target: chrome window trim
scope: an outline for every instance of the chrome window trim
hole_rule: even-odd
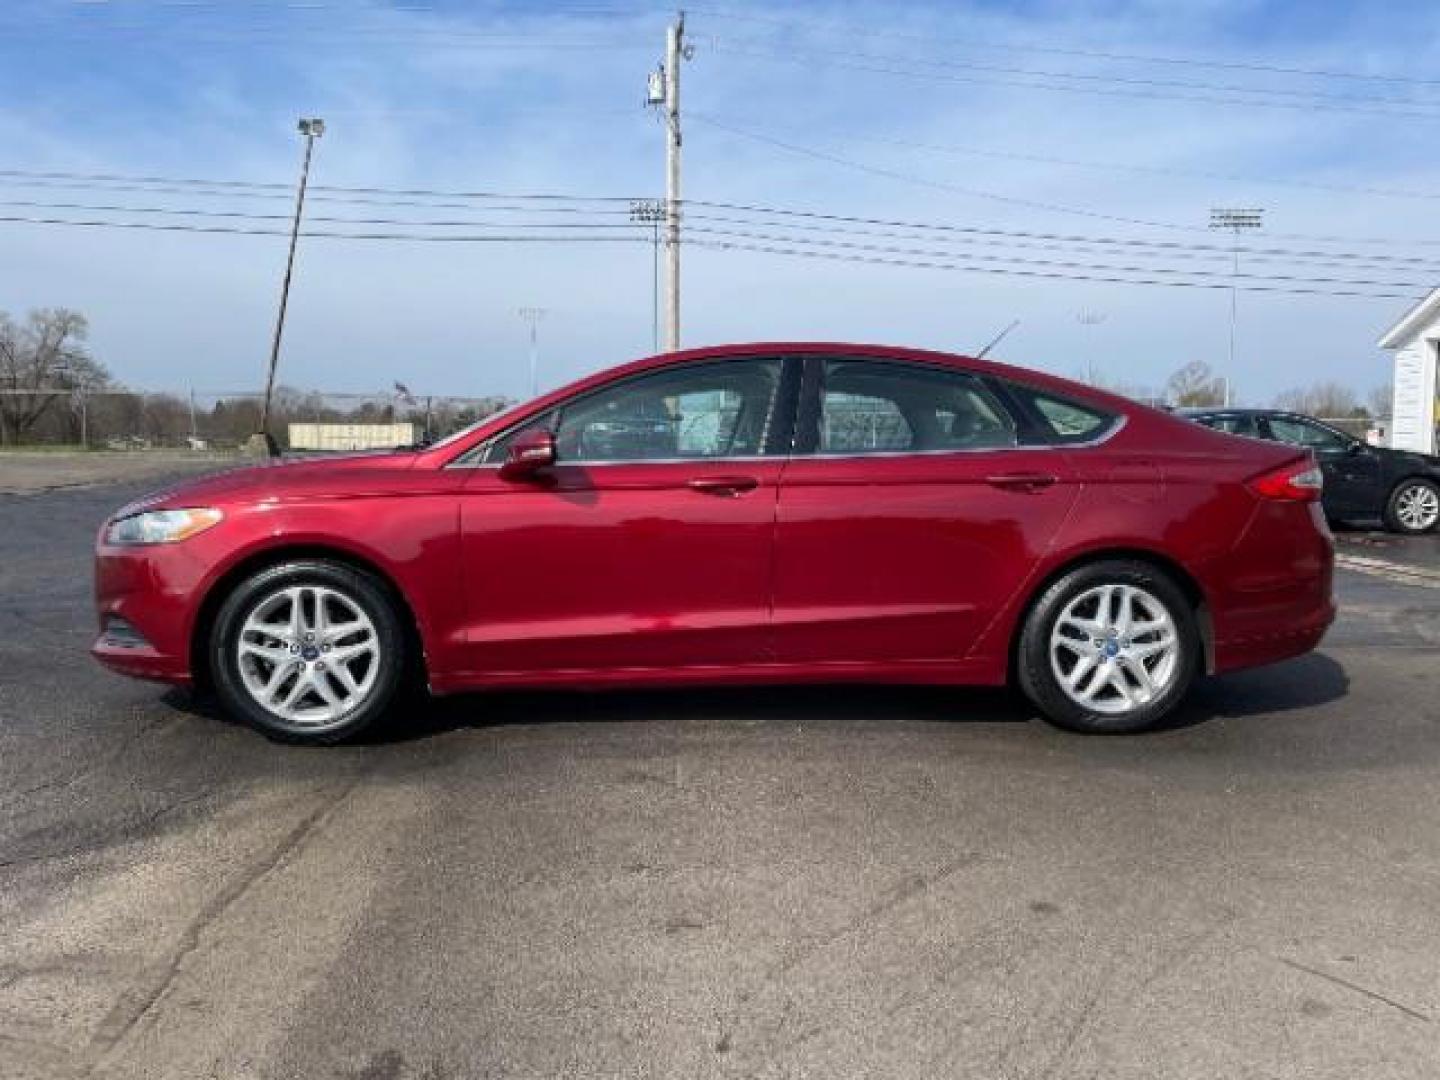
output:
[[[1129,424],[1129,413],[1101,411],[1115,420],[1099,436],[1081,441],[1018,443],[1010,446],[837,453],[795,453],[794,446],[799,430],[798,423],[792,427],[790,451],[784,453],[706,458],[656,458],[609,460],[558,460],[557,466],[595,467],[625,465],[719,464],[725,462],[755,462],[913,457],[1040,450],[1090,449],[1106,444]],[[783,362],[793,358],[869,362],[926,366],[934,370],[956,373],[984,382],[981,372],[956,368],[923,358],[903,358],[856,354],[780,354],[758,353],[688,362],[703,365],[753,359],[774,359]],[[458,458],[444,464],[443,469],[500,469],[504,462],[463,462]],[[1002,380],[1035,394],[1069,400],[1064,394],[1036,387],[1021,380],[1000,376]],[[501,430],[481,444],[487,446],[523,426],[523,422]],[[687,365],[662,365],[632,377],[637,378]],[[561,408],[572,399],[552,404],[551,409]],[[1082,410],[1090,407],[1078,400],[1076,406]],[[608,388],[611,383],[595,389],[592,393]],[[1002,409],[1009,412],[1001,400]]]
[[[554,467],[567,467],[582,466],[591,468],[604,466],[649,465],[699,465],[709,463],[742,462],[783,462],[793,459],[791,454],[773,454],[724,457],[659,458],[602,460],[557,460]],[[453,463],[444,467],[466,469],[500,469],[504,463],[498,462],[478,462],[466,464]]]
[[[864,453],[744,455],[730,457],[656,458],[611,460],[558,460],[555,465],[593,468],[611,466],[663,465],[691,465],[757,462],[791,462],[817,460],[859,460],[879,458],[924,457],[1029,451],[1056,451],[1093,448],[1106,443],[1128,424],[1128,414],[1116,414],[1118,420],[1099,437],[1083,442],[1018,444],[1006,446],[907,451],[879,451]],[[483,469],[500,469],[502,462],[463,464],[450,463],[446,468]]]

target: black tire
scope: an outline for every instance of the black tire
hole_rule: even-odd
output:
[[[1184,592],[1167,574],[1146,562],[1119,559],[1095,562],[1074,569],[1047,587],[1034,603],[1022,628],[1016,659],[1018,683],[1025,694],[1048,722],[1063,729],[1084,733],[1134,733],[1156,728],[1180,701],[1203,666],[1203,646],[1194,609]],[[1052,664],[1051,639],[1056,623],[1069,605],[1088,592],[1104,585],[1121,585],[1139,589],[1162,606],[1174,624],[1177,652],[1168,682],[1152,697],[1119,714],[1083,705],[1065,690]]]
[[[307,558],[263,569],[237,586],[224,601],[217,613],[210,657],[215,692],[224,710],[276,741],[304,744],[331,744],[355,737],[385,715],[405,675],[407,640],[398,610],[387,589],[368,575],[341,564]],[[357,608],[371,621],[376,644],[375,669],[365,694],[336,720],[302,724],[264,706],[247,687],[240,660],[240,636],[248,618],[279,591],[296,587],[325,589]],[[327,677],[326,686],[343,691],[337,678]],[[309,657],[315,668],[324,669],[324,657]],[[307,657],[297,656],[292,663],[299,666]]]
[[[1425,478],[1413,477],[1401,481],[1392,491],[1386,503],[1384,518],[1385,526],[1391,531],[1407,535],[1421,535],[1435,530],[1440,518],[1434,519],[1425,524],[1407,524],[1403,514],[1402,504],[1406,497],[1418,494],[1423,498],[1426,493],[1440,505],[1440,485]]]

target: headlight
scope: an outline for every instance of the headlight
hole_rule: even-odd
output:
[[[177,542],[204,531],[219,523],[223,515],[217,508],[191,508],[187,509],[147,511],[115,521],[107,529],[106,542],[113,545],[145,545]]]

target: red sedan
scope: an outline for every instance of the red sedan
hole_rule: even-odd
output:
[[[405,679],[422,679],[435,694],[494,687],[844,681],[1018,685],[1050,721],[1077,731],[1131,732],[1153,726],[1181,700],[1194,676],[1282,660],[1315,648],[1332,620],[1332,544],[1320,509],[1321,475],[1310,457],[1290,447],[1228,436],[1090,388],[1030,371],[944,354],[875,346],[804,343],[717,347],[650,358],[584,379],[421,450],[277,463],[207,477],[124,508],[102,527],[97,546],[98,660],[123,674],[212,686],[227,709],[275,738],[329,743],[357,733],[384,713]]]

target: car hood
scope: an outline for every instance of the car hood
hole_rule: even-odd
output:
[[[206,475],[149,494],[122,507],[111,517],[120,518],[148,509],[171,509],[237,502],[282,502],[292,499],[383,494],[397,489],[417,459],[414,452],[368,452],[308,458],[277,459]]]

